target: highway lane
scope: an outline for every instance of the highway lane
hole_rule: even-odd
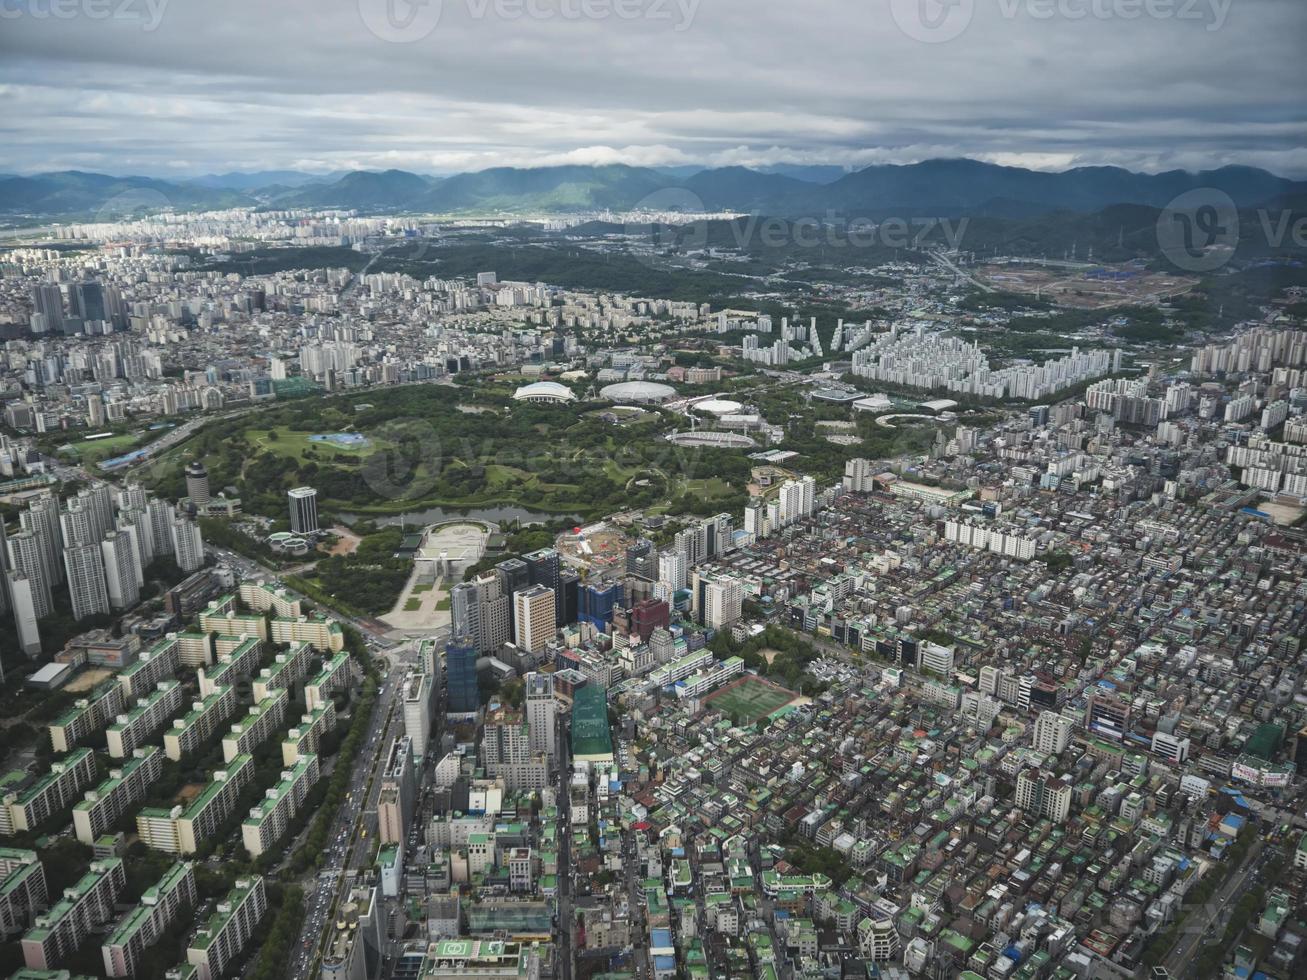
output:
[[[362,815],[374,775],[389,744],[387,734],[392,731],[396,718],[402,719],[402,712],[396,710],[398,692],[405,667],[397,664],[388,674],[373,706],[369,736],[355,759],[346,799],[341,805],[332,826],[322,868],[316,872],[306,904],[306,913],[294,958],[293,976],[311,976],[316,974],[320,960],[324,933],[334,918],[352,853],[358,844],[367,842],[358,836],[362,829]]]

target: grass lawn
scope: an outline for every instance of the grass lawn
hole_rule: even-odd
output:
[[[448,594],[444,594],[437,602],[435,607],[437,611],[448,611],[451,607],[451,602]]]
[[[432,583],[421,584],[415,585],[411,591],[411,594],[416,595],[428,592],[432,590],[434,586],[433,582]]]
[[[304,461],[307,452],[311,450],[321,459],[327,460],[340,459],[360,459],[385,445],[385,441],[369,434],[367,443],[362,445],[341,445],[330,441],[312,442],[309,437],[318,433],[295,432],[285,427],[278,427],[272,430],[255,428],[245,429],[242,436],[253,452],[267,452],[292,458],[300,462]]]
[[[750,723],[771,714],[795,698],[795,693],[757,677],[746,675],[730,685],[705,697],[704,702],[713,708],[719,709],[729,716],[740,716]]]
[[[406,612],[415,612],[421,609],[422,599],[415,597],[410,597],[405,602],[403,609]]]
[[[83,463],[94,463],[126,453],[136,446],[141,440],[141,433],[123,433],[100,439],[86,440],[66,444],[59,449],[63,455],[75,458]]]

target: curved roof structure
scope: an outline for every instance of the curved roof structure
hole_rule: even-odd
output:
[[[618,403],[658,404],[674,398],[678,392],[671,386],[655,382],[641,381],[630,381],[612,384],[604,387],[600,393],[603,398]]]
[[[693,405],[693,411],[717,415],[739,414],[743,406],[740,402],[727,399],[713,398]]]
[[[542,402],[550,402],[561,403],[575,400],[575,396],[571,390],[565,386],[556,382],[548,381],[539,381],[519,387],[512,396],[516,400]]]

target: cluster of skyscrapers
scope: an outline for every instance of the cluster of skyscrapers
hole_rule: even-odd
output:
[[[129,609],[139,603],[147,567],[157,559],[172,559],[183,572],[193,572],[204,564],[204,542],[196,520],[164,501],[150,497],[138,483],[116,490],[105,483],[94,483],[62,501],[50,491],[34,497],[19,515],[19,530],[9,535],[0,525],[0,563],[4,564],[0,601],[12,611],[20,645],[31,656],[42,651],[37,621],[56,611],[56,589],[66,587],[74,620]]]

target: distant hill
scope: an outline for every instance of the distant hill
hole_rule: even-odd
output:
[[[165,208],[223,207],[248,201],[242,194],[228,190],[218,190],[143,177],[119,177],[76,171],[67,171],[0,179],[0,212],[36,214],[83,215],[91,216],[105,208],[117,214]]]
[[[629,208],[660,189],[678,184],[677,179],[650,169],[619,165],[600,166],[559,166],[530,169],[498,168],[452,176],[438,183],[415,206],[438,212],[454,212],[476,210],[564,211]]]
[[[811,185],[790,176],[762,173],[742,167],[730,167],[703,171],[686,179],[684,185],[704,202],[705,207],[710,210],[730,209],[753,211],[765,211],[784,210],[787,202],[808,192]]]
[[[310,184],[329,183],[339,180],[344,173],[314,174],[292,170],[268,170],[251,172],[231,172],[220,174],[206,174],[177,182],[215,189],[225,189],[241,191],[256,191],[276,187],[284,189],[294,189]]]
[[[1144,204],[1162,208],[1183,192],[1198,188],[1213,188],[1228,193],[1239,207],[1256,206],[1275,196],[1307,187],[1254,168],[1230,167],[1196,173],[1173,171],[1154,175],[1135,173],[1116,167],[1079,168],[1063,172],[1042,172],[963,159],[927,161],[910,165],[877,165],[849,174],[831,184],[813,190],[789,205],[807,209],[832,208],[854,214],[859,209],[900,209],[906,212],[959,214],[987,208],[997,201],[1013,201],[1026,208],[1049,210],[1092,211],[1114,204]]]
[[[141,196],[156,193],[176,208],[268,203],[288,207],[451,213],[548,213],[631,209],[640,206],[674,211],[701,202],[706,210],[731,210],[787,217],[899,218],[968,216],[1023,221],[1054,213],[1090,214],[1118,204],[1163,207],[1180,194],[1198,187],[1226,192],[1240,208],[1256,208],[1277,200],[1297,204],[1307,196],[1307,182],[1294,182],[1255,168],[1232,166],[1205,172],[1135,173],[1116,167],[1088,167],[1059,172],[1044,172],[961,159],[941,159],[906,165],[878,165],[845,174],[832,167],[770,167],[768,172],[741,167],[653,169],[623,165],[496,168],[437,179],[401,170],[347,172],[332,180],[296,171],[214,174],[183,182],[71,172],[0,178],[0,213],[84,214],[129,191]]]
[[[276,205],[286,207],[335,207],[349,209],[408,209],[431,188],[429,179],[405,171],[392,169],[380,172],[354,171],[331,183],[310,185],[276,199]]]

